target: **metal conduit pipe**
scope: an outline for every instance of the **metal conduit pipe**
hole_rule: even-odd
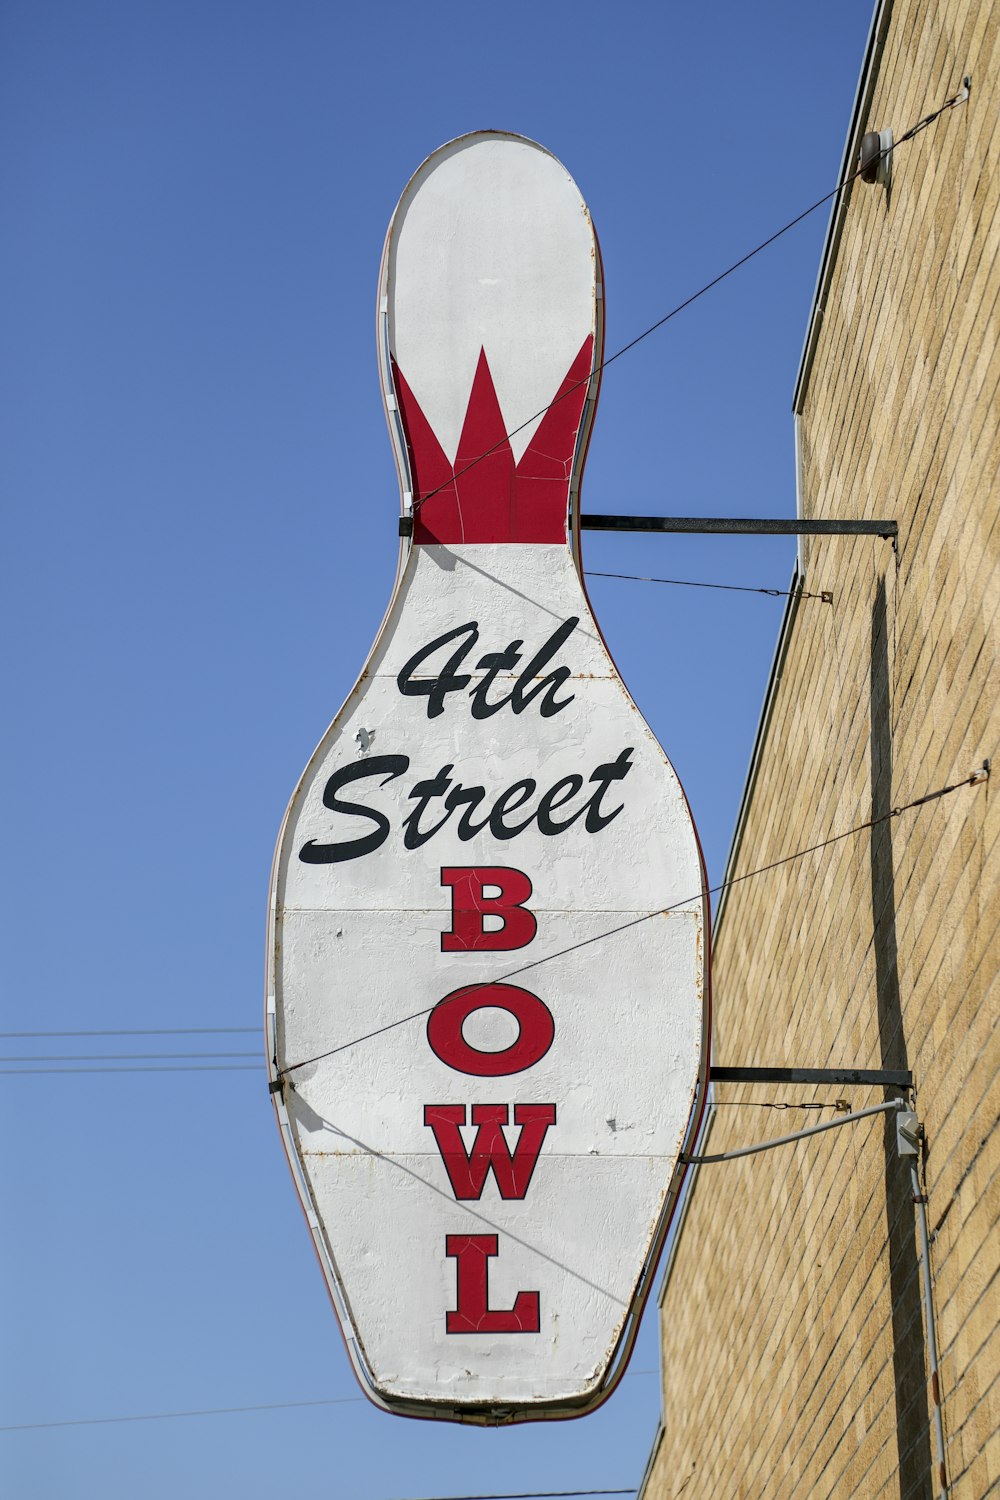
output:
[[[881,1113],[898,1111],[906,1108],[905,1100],[897,1099],[842,1116],[783,1136],[773,1138],[751,1146],[721,1153],[697,1156],[682,1154],[679,1159],[684,1164],[701,1164],[732,1160],[754,1154],[798,1141],[828,1130],[861,1120]]]
[[[819,1133],[883,1113],[896,1113],[899,1117],[898,1126],[900,1154],[908,1156],[913,1199],[918,1219],[921,1249],[921,1279],[924,1303],[933,1409],[933,1421],[938,1462],[937,1485],[937,1500],[948,1500],[944,1433],[937,1343],[931,1279],[930,1249],[925,1196],[920,1181],[917,1154],[920,1133],[916,1115],[907,1109],[907,1100],[899,1098],[747,1147],[725,1152],[698,1156],[682,1155],[680,1160],[687,1164],[702,1164],[734,1160],[807,1138]]]
[[[921,1245],[922,1279],[933,1407],[933,1415],[938,1462],[938,1488],[939,1500],[949,1500],[945,1460],[945,1448],[935,1320],[932,1293],[929,1239],[926,1206],[926,1196],[922,1191],[916,1158],[910,1158],[910,1168],[913,1200],[917,1210]]]

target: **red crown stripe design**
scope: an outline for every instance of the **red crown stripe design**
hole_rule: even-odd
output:
[[[514,460],[485,350],[481,350],[454,465],[450,463],[395,359],[391,368],[409,452],[416,510],[414,543],[555,543],[567,540],[567,510],[569,486],[592,361],[593,336],[588,334],[518,464]]]

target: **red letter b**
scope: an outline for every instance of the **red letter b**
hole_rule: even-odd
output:
[[[523,904],[532,894],[531,881],[522,871],[507,867],[478,867],[446,867],[441,870],[441,884],[452,888],[452,925],[450,931],[442,934],[441,947],[443,952],[512,950],[526,946],[534,938],[537,928],[536,918]],[[503,924],[498,930],[484,930],[485,916],[500,916]],[[488,886],[499,887],[500,895],[486,897],[483,890]]]

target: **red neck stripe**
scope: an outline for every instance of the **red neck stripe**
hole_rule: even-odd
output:
[[[419,543],[566,543],[569,489],[592,361],[593,337],[587,336],[519,462],[515,465],[485,351],[480,355],[454,465],[450,463],[398,366],[393,362],[393,377],[410,458],[415,507],[414,542]]]

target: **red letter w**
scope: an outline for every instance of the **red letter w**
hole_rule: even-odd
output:
[[[467,1122],[465,1105],[424,1106],[424,1124],[432,1129],[456,1199],[479,1200],[488,1174],[492,1168],[502,1199],[524,1199],[547,1131],[556,1121],[556,1104],[518,1104],[514,1106],[514,1123],[522,1128],[512,1154],[501,1129],[508,1122],[508,1106],[478,1104],[472,1106],[472,1124],[478,1127],[471,1152],[467,1152],[459,1128]]]

